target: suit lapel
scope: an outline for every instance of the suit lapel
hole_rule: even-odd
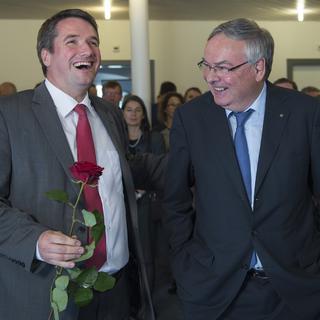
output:
[[[234,145],[228,119],[224,108],[216,105],[212,100],[213,98],[211,92],[209,98],[206,108],[206,112],[204,114],[203,121],[209,126],[211,134],[209,138],[213,140],[210,143],[211,147],[208,152],[211,150],[214,152],[214,156],[219,158],[219,161],[230,181],[234,186],[243,201],[251,208],[243,182],[240,170],[235,152]]]
[[[116,118],[115,114],[117,111],[111,112],[106,104],[100,102],[96,99],[92,99],[92,104],[100,117],[117,151],[119,156],[122,175],[125,192],[128,202],[130,216],[133,229],[138,229],[138,220],[136,202],[134,190],[135,190],[131,175],[131,171],[126,158],[126,151],[124,148],[125,144],[123,138],[126,138],[120,135],[123,131],[121,120],[121,116]]]
[[[36,118],[37,118],[40,126],[44,135],[47,139],[49,144],[54,152],[63,169],[70,180],[72,178],[70,174],[69,168],[74,162],[74,160],[62,127],[60,120],[57,113],[56,108],[50,95],[43,82],[39,87],[35,89],[35,93],[33,98],[32,109]],[[71,183],[72,186],[76,194],[78,193],[78,185]]]
[[[116,119],[115,119],[113,114],[104,103],[99,102],[99,100],[95,99],[91,99],[91,102],[96,111],[100,118],[116,149],[119,155],[123,155],[124,153],[122,140],[119,134],[119,129],[117,126]]]
[[[262,136],[260,150],[256,181],[255,190],[255,194],[257,194],[270,167],[279,147],[281,141],[281,137],[284,131],[285,126],[287,123],[290,114],[288,106],[284,103],[285,99],[282,94],[280,97],[274,90],[272,86],[268,85],[267,92],[265,114]]]

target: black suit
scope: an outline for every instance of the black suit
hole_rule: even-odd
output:
[[[212,94],[208,92],[176,110],[170,141],[171,148],[169,158],[165,202],[167,210],[165,221],[169,231],[173,257],[173,268],[187,320],[216,319],[226,310],[237,294],[247,275],[253,248],[255,249],[267,274],[271,277],[272,286],[293,311],[304,319],[317,319],[320,315],[320,273],[318,261],[320,251],[319,232],[316,228],[315,217],[317,213],[312,198],[320,193],[320,108],[316,100],[296,92],[278,88],[268,84],[264,122],[256,180],[253,213],[246,194],[236,156],[227,117],[224,109],[214,103]],[[190,189],[191,185],[195,185],[195,209],[193,209],[193,198]]]

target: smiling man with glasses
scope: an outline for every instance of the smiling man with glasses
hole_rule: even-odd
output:
[[[317,227],[319,216],[314,200],[319,203],[320,184],[320,108],[317,101],[298,92],[274,86],[267,80],[271,71],[273,57],[274,41],[269,32],[248,19],[236,19],[218,25],[210,35],[205,47],[203,57],[198,65],[209,88],[208,92],[178,108],[175,113],[170,138],[170,149],[165,196],[166,215],[165,219],[172,250],[173,270],[186,319],[191,320],[320,320],[320,234]]]

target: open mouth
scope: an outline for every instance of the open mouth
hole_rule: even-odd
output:
[[[222,92],[226,90],[228,88],[219,87],[215,87],[214,90],[218,92]]]
[[[84,61],[80,61],[82,62],[77,62],[73,64],[73,66],[80,70],[87,69],[91,68],[93,65],[93,63],[92,62]]]

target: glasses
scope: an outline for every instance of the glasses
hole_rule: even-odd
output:
[[[228,67],[217,65],[215,64],[211,65],[203,59],[197,64],[201,71],[206,72],[213,70],[214,70],[215,73],[222,76],[227,74],[236,70],[242,66],[250,62],[248,61],[246,61],[240,64],[233,67]]]

